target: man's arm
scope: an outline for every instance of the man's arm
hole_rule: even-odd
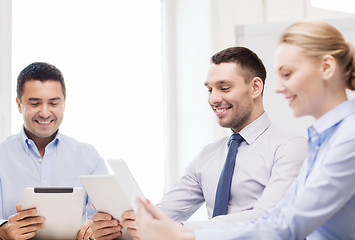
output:
[[[196,212],[199,208],[205,201],[202,189],[193,167],[195,160],[187,167],[185,173],[182,178],[180,178],[172,189],[167,193],[163,197],[160,203],[157,204],[157,207],[163,211],[171,218],[175,221],[186,221],[192,214]]]

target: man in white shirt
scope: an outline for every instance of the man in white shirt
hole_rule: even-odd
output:
[[[37,209],[22,209],[21,202],[22,190],[27,187],[83,187],[78,175],[91,175],[108,173],[103,159],[92,145],[78,141],[61,133],[59,129],[64,116],[66,93],[66,88],[63,75],[60,70],[53,65],[43,62],[33,62],[20,72],[17,81],[17,95],[16,102],[23,119],[23,125],[19,133],[10,136],[0,143],[0,240],[29,239],[35,237],[37,231],[46,226],[46,220],[42,217],[37,215]],[[91,205],[87,195],[85,195],[85,204],[87,208],[83,213],[83,217],[86,221],[78,231],[77,239],[89,240],[91,236],[91,216],[96,212]],[[57,206],[53,204],[53,208],[66,208],[64,205]]]
[[[298,173],[307,153],[306,140],[302,137],[286,132],[273,125],[264,110],[262,98],[266,75],[266,71],[262,62],[255,53],[245,47],[232,47],[221,51],[211,57],[211,65],[205,85],[208,89],[209,93],[208,101],[217,118],[219,125],[232,130],[231,134],[238,133],[242,136],[243,140],[238,147],[226,214],[214,217],[213,213],[215,205],[217,187],[226,158],[228,150],[229,136],[207,145],[193,161],[189,164],[183,177],[177,181],[176,185],[165,195],[157,206],[161,209],[175,221],[186,221],[205,201],[209,220],[201,224],[214,224],[218,222],[236,222],[256,219],[264,214],[279,202]],[[93,217],[93,227],[95,239],[112,239],[115,233],[114,227],[120,224],[108,214],[102,213],[96,213]],[[132,210],[122,215],[122,224],[132,236],[136,238],[135,215]]]

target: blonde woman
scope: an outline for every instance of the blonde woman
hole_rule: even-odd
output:
[[[295,117],[310,115],[314,117],[315,122],[308,130],[308,156],[297,179],[290,188],[283,200],[265,216],[254,222],[249,222],[217,226],[192,230],[174,223],[150,203],[138,201],[139,208],[137,221],[139,233],[142,239],[149,240],[167,239],[172,240],[194,239],[198,240],[219,239],[305,239],[309,240],[318,239],[355,239],[355,100],[348,100],[346,93],[346,88],[355,90],[355,63],[353,46],[345,41],[341,33],[334,27],[326,23],[318,21],[303,21],[290,25],[280,37],[275,59],[276,70],[278,75],[276,92],[284,94]]]

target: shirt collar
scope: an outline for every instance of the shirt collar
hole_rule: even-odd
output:
[[[318,119],[315,122],[312,127],[315,129],[318,134],[322,133],[323,132],[342,121],[345,118],[350,115],[355,113],[355,99],[351,100],[349,100],[342,103],[337,106],[329,111]]]
[[[26,152],[28,152],[31,144],[34,144],[33,140],[29,139],[26,134],[23,126],[20,131],[20,135],[21,143]],[[55,137],[48,145],[53,144],[54,144],[55,147],[57,151],[58,149],[59,143],[62,137],[61,136],[59,129],[58,129],[57,133]]]
[[[249,145],[253,143],[266,129],[270,126],[271,122],[266,112],[263,113],[263,114],[251,123],[242,129],[239,133]]]

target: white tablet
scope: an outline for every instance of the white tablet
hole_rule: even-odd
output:
[[[121,220],[121,216],[125,211],[132,210],[136,211],[136,206],[135,201],[137,197],[143,200],[145,199],[143,194],[126,164],[123,160],[119,159],[120,160],[108,160],[109,165],[113,171],[113,175],[83,175],[79,177],[97,211],[109,213],[116,219]]]
[[[42,187],[38,188],[26,188],[23,190],[22,201],[22,209],[37,208],[38,214],[36,215],[45,217],[44,228],[37,231],[35,239],[60,239],[62,240],[77,239],[77,233],[81,227],[85,192],[83,188],[45,188]]]

